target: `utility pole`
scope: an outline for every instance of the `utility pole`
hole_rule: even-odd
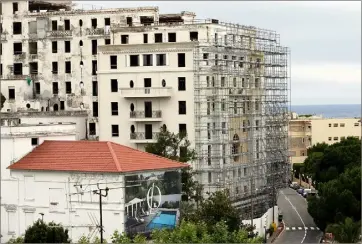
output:
[[[103,242],[103,227],[102,210],[102,197],[107,197],[108,195],[109,188],[107,186],[105,189],[101,189],[99,186],[99,184],[97,184],[98,190],[94,190],[93,193],[99,195],[99,202],[100,218],[100,227],[99,225],[100,231],[100,240],[102,244]],[[102,194],[102,190],[103,191],[107,192],[104,194]]]

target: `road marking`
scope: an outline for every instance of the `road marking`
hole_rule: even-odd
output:
[[[303,228],[302,227],[298,227],[298,230],[302,230]],[[305,228],[306,230],[306,227]]]
[[[308,230],[308,227],[303,228],[306,230]]]
[[[311,230],[314,230],[314,227],[310,227]]]
[[[305,223],[304,222],[299,213],[295,207],[291,202],[287,196],[286,197],[283,191],[281,191],[281,194],[283,194],[285,198],[290,204],[294,210],[297,214],[301,221],[304,227],[306,227]],[[303,243],[306,237],[307,231],[308,230],[303,230],[305,231],[304,236],[301,242],[302,243]]]
[[[292,230],[295,230],[297,228],[293,227],[292,226]]]

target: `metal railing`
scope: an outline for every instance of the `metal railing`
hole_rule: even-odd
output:
[[[29,54],[28,58],[30,59],[28,60],[33,60],[38,59],[38,54]]]
[[[55,31],[48,31],[47,34],[48,37],[68,37],[72,36],[72,31],[70,30],[59,30]]]
[[[110,35],[110,30],[105,28],[98,28],[94,29],[89,29],[86,31],[87,35],[92,35],[90,36],[97,35],[108,35],[106,36]]]
[[[133,140],[153,140],[157,139],[159,133],[157,132],[148,133],[144,132],[135,132],[130,134],[130,139]]]
[[[161,118],[162,114],[162,111],[158,110],[154,110],[156,111],[153,111],[149,113],[148,113],[144,111],[131,111],[130,114],[130,118]]]
[[[149,96],[170,96],[171,94],[171,87],[157,87],[153,88],[149,87],[144,87],[146,88],[120,88],[121,94],[124,96],[146,95]]]

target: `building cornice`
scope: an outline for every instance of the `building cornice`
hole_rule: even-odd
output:
[[[140,53],[173,52],[186,52],[193,51],[193,50],[198,44],[198,42],[183,42],[181,43],[166,43],[144,44],[121,45],[103,45],[98,47],[100,53],[105,54],[110,54],[131,53]]]

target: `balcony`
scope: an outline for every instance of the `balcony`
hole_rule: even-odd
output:
[[[110,29],[108,28],[97,28],[95,29],[89,29],[86,31],[87,35],[92,36],[109,36],[110,34]]]
[[[29,54],[29,57],[28,55],[29,60],[37,60],[38,58],[38,54]]]
[[[156,110],[154,111],[149,112],[143,111],[131,111],[130,114],[130,121],[146,121],[153,122],[162,121],[162,111],[158,110]]]
[[[13,80],[25,80],[28,76],[29,75],[14,74],[11,74],[7,75],[6,79]]]
[[[26,53],[24,52],[17,52],[19,53],[15,53],[14,56],[14,61],[21,61],[25,60],[26,57]]]
[[[163,98],[161,97],[167,98],[171,97],[172,90],[171,87],[160,87],[154,88],[148,87],[146,88],[120,88],[120,91],[121,97],[128,98]]]
[[[50,38],[70,38],[72,35],[72,31],[70,30],[58,30],[56,31],[49,31],[47,32],[47,36]]]
[[[157,138],[159,133],[157,132],[148,133],[144,132],[135,132],[130,134],[130,142],[133,143],[145,144],[148,143],[155,143],[157,142]]]

